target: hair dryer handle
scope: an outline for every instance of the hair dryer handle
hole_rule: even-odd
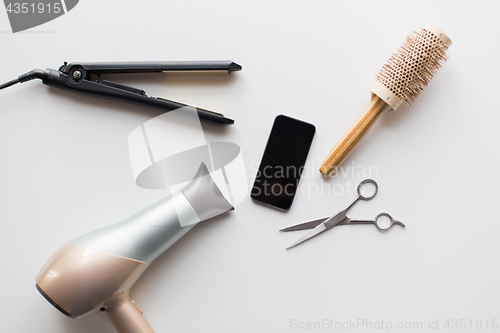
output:
[[[119,333],[154,333],[154,331],[142,314],[142,312],[135,304],[128,295],[126,295],[117,300],[107,307],[105,311],[108,316]]]

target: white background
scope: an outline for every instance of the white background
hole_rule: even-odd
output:
[[[5,10],[0,10],[0,82],[8,81],[34,68],[58,68],[63,61],[232,60],[243,66],[243,71],[228,76],[178,77],[157,75],[115,76],[107,78],[139,87],[152,94],[216,110],[236,120],[235,126],[226,129],[204,126],[209,140],[234,142],[241,146],[251,184],[275,116],[282,113],[316,124],[317,130],[301,185],[309,187],[297,195],[290,211],[285,213],[255,204],[248,198],[233,211],[196,227],[155,262],[132,289],[132,295],[156,332],[306,332],[297,324],[327,320],[343,323],[359,319],[377,323],[422,323],[425,332],[429,322],[438,320],[441,332],[485,332],[486,321],[500,320],[499,219],[498,205],[500,117],[498,99],[500,4],[495,1],[255,1],[242,4],[232,1],[116,1],[82,0],[73,10],[58,19],[25,32],[12,35]],[[34,277],[48,257],[63,243],[85,233],[123,219],[163,197],[164,192],[137,188],[132,177],[127,144],[129,132],[160,113],[154,110],[59,91],[34,81],[0,91],[0,332],[115,332],[107,317],[98,315],[84,320],[67,319],[42,298],[35,288]],[[281,227],[335,213],[353,199],[353,186],[366,177],[354,174],[324,180],[316,170],[336,141],[367,106],[375,74],[413,28],[430,23],[437,25],[453,39],[449,60],[412,105],[384,115],[344,165],[352,169],[375,167],[380,190],[374,201],[358,203],[348,215],[368,219],[385,210],[408,226],[380,233],[372,226],[338,227],[288,252],[285,248],[304,233],[278,233]],[[444,329],[446,319],[462,319],[468,323],[464,330]],[[314,194],[311,187],[324,185],[351,192]],[[483,329],[474,329],[477,319],[483,320]]]

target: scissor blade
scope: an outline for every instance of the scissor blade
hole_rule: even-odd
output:
[[[335,226],[340,224],[340,225],[347,219],[346,214],[346,210],[343,210],[334,216],[326,220],[325,221],[324,223],[327,230],[330,229]]]
[[[297,240],[297,241],[293,243],[287,248],[285,249],[287,250],[296,246],[314,237],[323,232],[327,229],[324,223],[320,223],[319,225],[302,237]]]
[[[278,230],[283,232],[301,230],[312,229],[319,225],[321,223],[328,219],[328,216],[327,218],[323,218],[306,222],[301,223]]]

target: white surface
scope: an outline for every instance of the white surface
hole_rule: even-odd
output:
[[[65,61],[187,60],[230,59],[242,64],[243,71],[230,76],[178,77],[143,75],[128,78],[117,75],[107,78],[142,88],[149,93],[220,111],[237,120],[235,125],[224,130],[205,127],[208,140],[228,140],[241,145],[251,184],[275,115],[282,113],[314,123],[317,129],[302,185],[291,210],[285,214],[256,204],[247,199],[232,212],[198,226],[156,261],[134,287],[131,294],[157,332],[294,332],[293,319],[301,323],[328,320],[342,323],[361,319],[375,323],[422,322],[426,332],[430,321],[439,321],[440,331],[485,332],[485,320],[500,320],[499,219],[498,205],[500,117],[497,100],[499,88],[498,1],[253,1],[243,5],[232,1],[108,1],[84,0],[63,17],[23,33],[11,34],[5,11],[0,10],[0,82],[8,81],[34,68],[56,68]],[[0,250],[2,267],[0,277],[0,332],[115,332],[110,322],[103,315],[77,321],[64,317],[37,293],[33,278],[48,257],[66,241],[100,227],[117,222],[161,198],[164,192],[141,189],[134,185],[126,140],[133,129],[156,115],[157,111],[50,89],[39,82],[30,82],[0,91]],[[453,41],[448,62],[414,104],[382,117],[345,165],[353,168],[376,166],[380,192],[374,200],[357,204],[348,215],[368,219],[385,210],[408,226],[406,230],[397,227],[381,234],[372,226],[339,227],[289,251],[283,250],[303,233],[279,234],[278,229],[304,220],[322,217],[342,209],[353,197],[354,186],[365,176],[350,174],[324,182],[338,191],[349,182],[351,193],[313,195],[311,186],[324,184],[317,169],[334,143],[367,106],[375,74],[414,27],[431,22],[446,32]],[[446,330],[446,319],[483,320],[483,329]]]

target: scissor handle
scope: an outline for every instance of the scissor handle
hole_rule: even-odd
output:
[[[379,231],[385,231],[389,230],[392,226],[397,225],[395,224],[402,226],[404,229],[405,225],[404,224],[400,222],[395,220],[387,213],[383,212],[383,213],[378,214],[374,221],[375,226],[376,226]],[[385,217],[389,218],[390,222],[390,224],[386,227],[384,228],[379,225],[378,221],[380,217]]]
[[[366,179],[361,182],[360,183],[357,188],[357,192],[359,199],[367,201],[373,199],[376,194],[377,194],[378,190],[378,185],[374,180],[370,179]],[[364,185],[368,183],[373,184],[375,187],[375,191],[370,196],[366,196],[362,195],[361,190],[363,186]]]

